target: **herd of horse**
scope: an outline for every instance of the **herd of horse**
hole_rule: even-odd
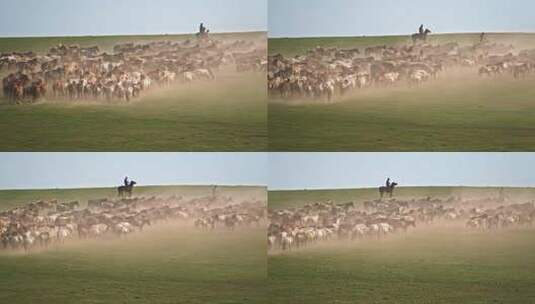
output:
[[[393,234],[406,232],[410,229],[419,229],[433,225],[443,227],[464,227],[471,230],[492,231],[499,229],[522,228],[532,227],[535,222],[535,202],[518,203],[509,200],[502,196],[484,198],[464,199],[454,196],[447,198],[437,198],[427,197],[419,199],[377,199],[372,201],[337,203],[333,201],[312,202],[299,207],[269,210],[268,246],[271,251],[275,252],[293,250],[328,241],[355,241],[367,239],[378,239]],[[388,187],[382,186],[379,193],[385,192]]]
[[[204,230],[224,229],[230,231],[239,228],[262,227],[268,219],[267,238],[269,251],[293,250],[328,241],[353,241],[384,238],[390,235],[433,225],[442,226],[446,223],[472,230],[489,231],[504,229],[532,227],[535,222],[535,205],[533,201],[518,203],[503,196],[467,199],[459,197],[407,199],[393,198],[396,183],[378,187],[380,198],[361,202],[352,201],[341,203],[330,201],[309,202],[299,207],[275,209],[268,209],[264,200],[241,200],[237,202],[230,197],[211,194],[195,198],[185,198],[181,196],[153,197],[131,196],[135,181],[117,188],[118,198],[90,199],[84,205],[78,201],[64,202],[53,200],[32,202],[0,213],[0,240],[3,249],[30,251],[35,248],[47,248],[51,245],[60,245],[71,239],[81,239],[107,237],[122,237],[159,223],[178,222]],[[390,196],[385,200],[384,195]]]
[[[228,231],[238,229],[247,229],[253,225],[257,226],[264,222],[266,215],[266,202],[258,200],[242,200],[234,201],[233,197],[208,195],[195,198],[185,198],[181,196],[174,195],[167,197],[129,197],[90,199],[84,205],[78,201],[64,202],[53,200],[31,202],[21,206],[0,212],[0,249],[9,250],[23,250],[28,252],[34,249],[45,249],[51,246],[59,246],[71,240],[119,237],[125,237],[130,234],[143,231],[147,227],[162,223],[174,222],[201,229],[222,229]],[[130,182],[129,186],[122,186],[118,188],[119,194],[131,193]],[[181,233],[180,228],[174,228],[170,233]],[[202,225],[209,220],[209,226]]]
[[[188,83],[199,80],[214,80],[218,71],[222,68],[233,69],[238,72],[265,70],[267,65],[266,56],[266,47],[251,40],[219,40],[204,36],[198,39],[154,41],[142,44],[130,43],[123,43],[115,45],[112,53],[102,51],[99,46],[84,47],[77,45],[68,45],[61,44],[51,47],[46,54],[40,54],[32,51],[0,53],[0,73],[8,73],[2,80],[4,97],[11,103],[34,102],[51,96],[55,99],[82,100],[129,101],[150,88],[168,86],[177,82]]]
[[[372,87],[383,88],[401,84],[411,87],[417,87],[426,82],[436,79],[447,70],[462,71],[473,75],[486,76],[512,75],[516,80],[535,72],[535,49],[517,49],[512,45],[492,42],[483,38],[470,44],[453,42],[434,44],[428,42],[427,37],[431,30],[422,30],[422,32],[411,35],[413,43],[402,43],[390,45],[373,45],[363,48],[317,47],[309,50],[302,54],[291,57],[279,53],[268,56],[268,91],[273,100],[286,99],[313,99],[330,101],[336,96],[343,96],[353,91]]]

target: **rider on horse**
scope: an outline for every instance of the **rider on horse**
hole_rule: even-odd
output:
[[[427,41],[427,35],[431,33],[431,30],[427,29],[429,28],[424,28],[424,26],[425,25],[421,24],[418,30],[418,33],[412,34],[411,37],[413,41],[413,43],[415,43],[419,41],[423,41],[423,42]]]
[[[204,26],[204,23],[201,23],[199,27],[199,32],[195,35],[199,38],[204,39],[208,38],[208,35],[210,31]]]
[[[389,179],[388,177],[385,184],[385,186],[380,186],[379,188],[380,198],[382,199],[385,193],[389,195],[391,198],[393,195],[394,189],[398,184],[395,182],[391,181],[390,177]]]
[[[129,197],[131,196],[133,188],[137,183],[136,182],[132,180],[128,180],[128,177],[125,177],[124,181],[124,185],[117,187],[117,191],[119,196],[122,197],[126,196]]]

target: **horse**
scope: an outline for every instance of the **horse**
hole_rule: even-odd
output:
[[[427,29],[422,33],[416,33],[411,36],[413,42],[415,45],[418,41],[422,41],[426,42],[428,34],[432,33],[431,30]]]
[[[208,30],[204,32],[199,32],[195,34],[197,39],[202,40],[208,40],[209,36],[209,30]]]
[[[136,183],[135,181],[129,181],[131,182],[127,185],[123,185],[118,187],[117,189],[118,195],[119,197],[123,197],[126,195],[127,197],[131,197],[133,188]]]
[[[398,184],[395,182],[394,182],[389,185],[391,186],[383,186],[379,187],[380,198],[382,199],[385,193],[388,193],[390,198],[391,196],[392,198],[394,189]]]

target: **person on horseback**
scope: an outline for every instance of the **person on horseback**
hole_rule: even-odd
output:
[[[398,184],[395,182],[391,181],[391,180],[389,177],[386,181],[386,186],[380,186],[379,189],[380,198],[382,199],[385,193],[389,195],[389,197],[392,197],[393,195],[394,189]]]
[[[205,32],[205,28],[203,23],[200,23],[199,32],[199,33],[204,34]]]
[[[421,36],[424,32],[424,26],[422,23],[421,26],[419,28],[419,33]]]
[[[129,186],[129,181],[127,176],[126,175],[124,179],[123,183],[124,181],[124,186],[127,187]]]

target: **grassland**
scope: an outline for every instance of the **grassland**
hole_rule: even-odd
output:
[[[319,46],[324,47],[353,48],[364,48],[369,46],[380,45],[394,46],[412,43],[410,36],[369,36],[347,37],[318,37],[296,38],[269,38],[268,51],[270,55],[279,54],[287,56],[303,55],[309,50]],[[515,45],[520,48],[534,48],[535,34],[531,33],[486,33],[486,40]],[[479,42],[480,38],[480,33],[467,33],[463,34],[453,33],[447,34],[436,34],[428,36],[428,42],[434,44],[456,42],[462,45],[472,45]]]
[[[332,190],[328,189],[318,190],[268,191],[269,209],[277,209],[291,207],[299,207],[311,202],[323,202],[331,200],[337,203],[355,202],[358,203],[368,200],[374,200],[379,198],[378,188],[362,188],[358,189],[338,189]],[[395,198],[400,199],[424,198],[428,197],[446,199],[452,196],[465,199],[497,197],[499,194],[499,188],[487,187],[400,187],[395,189]],[[523,201],[531,201],[535,196],[535,188],[514,188],[510,187],[503,190],[504,195],[509,199]]]
[[[229,70],[222,70],[218,75],[218,81],[207,83],[198,83],[187,86],[178,86],[156,91],[147,92],[142,98],[129,104],[116,104],[58,101],[49,97],[47,101],[32,105],[15,106],[6,104],[0,97],[0,150],[5,151],[263,151],[267,149],[266,78],[260,73],[248,73],[238,74]],[[99,45],[103,51],[109,51],[115,44],[125,42],[143,42],[168,39],[177,40],[192,38],[188,35],[168,36],[126,36],[15,38],[0,38],[0,52],[15,51],[33,51],[43,53],[57,43],[76,44],[83,46]],[[246,39],[261,39],[265,33],[222,34],[219,38]]]
[[[133,234],[123,239],[111,238],[69,242],[64,245],[30,253],[0,252],[0,303],[228,303],[267,303],[265,292],[266,280],[266,259],[265,230],[258,228],[240,231],[203,232],[184,225],[169,223],[149,227],[142,233]],[[68,190],[0,191],[0,206],[4,209],[28,200],[55,198],[63,200],[101,197],[114,195],[113,189],[74,189]],[[178,194],[189,196],[205,195],[210,188],[204,187],[171,187],[140,187],[137,195]],[[265,195],[261,187],[222,187],[220,194],[248,197]]]
[[[26,190],[0,190],[0,211],[17,207],[27,203],[42,200],[57,200],[64,202],[78,200],[82,207],[89,199],[106,198],[113,198],[117,197],[117,192],[116,188],[83,188],[75,189],[48,189]],[[197,185],[187,186],[136,186],[133,192],[135,196],[151,197],[152,196],[170,196],[174,195],[181,196],[185,199],[211,195],[213,186]],[[217,195],[231,197],[235,200],[265,199],[266,195],[266,187],[256,186],[217,186]]]
[[[162,35],[124,35],[120,36],[116,35],[100,36],[73,36],[51,37],[12,37],[0,38],[0,52],[23,52],[32,51],[43,54],[47,52],[51,47],[59,44],[70,45],[76,44],[82,47],[90,47],[98,45],[101,50],[109,53],[113,51],[113,47],[117,44],[126,43],[148,43],[152,41],[160,41],[165,40],[182,41],[188,39],[193,39],[195,35],[189,34],[166,34]],[[259,32],[245,32],[243,33],[212,33],[211,36],[220,39],[230,39],[234,40],[245,39],[258,39],[265,36],[265,33]]]
[[[127,240],[99,240],[67,244],[56,249],[25,255],[21,253],[14,254],[0,253],[0,303],[266,303],[264,294],[266,275],[265,231],[261,229],[243,232],[211,233],[192,231],[190,227],[165,226],[152,228],[141,234],[130,235]]]
[[[329,243],[282,254],[268,255],[268,290],[274,303],[425,303],[531,303],[535,301],[535,291],[532,287],[535,280],[535,241],[532,228],[521,228],[490,233],[470,231],[460,226],[421,226],[407,233],[392,236],[379,240],[368,240],[350,243]],[[295,191],[269,193],[271,209],[300,205],[305,200],[319,200],[330,199],[341,201],[369,199],[375,193],[376,189],[351,190]],[[428,188],[400,188],[396,196],[405,198],[426,196],[443,197],[462,194],[467,197],[492,196],[498,192],[497,188],[459,188],[432,187]],[[533,189],[521,188],[505,188],[506,196],[518,199],[531,199],[535,193]]]
[[[516,81],[509,78],[487,79],[478,79],[476,69],[450,71],[439,76],[438,80],[417,88],[402,86],[362,90],[338,100],[333,104],[303,100],[288,102],[273,98],[268,107],[269,150],[274,151],[533,151],[535,147],[535,137],[531,136],[535,119],[535,90],[533,86],[534,77]],[[394,36],[390,37],[320,38],[269,39],[269,55],[280,53],[290,56],[304,53],[315,46],[334,47],[363,47],[375,45],[397,45],[407,42],[407,37]],[[520,49],[535,46],[535,35],[489,34],[489,40],[515,44]],[[478,39],[476,34],[435,35],[430,39],[431,43],[458,41],[462,44],[472,43]]]
[[[535,242],[533,238],[533,230],[510,230],[494,234],[480,233],[469,233],[463,230],[435,231],[418,231],[399,237],[351,245],[342,244],[306,249],[286,254],[268,256],[268,287],[273,303],[342,303],[516,303],[533,303],[535,299],[535,291],[532,287],[535,280]]]

